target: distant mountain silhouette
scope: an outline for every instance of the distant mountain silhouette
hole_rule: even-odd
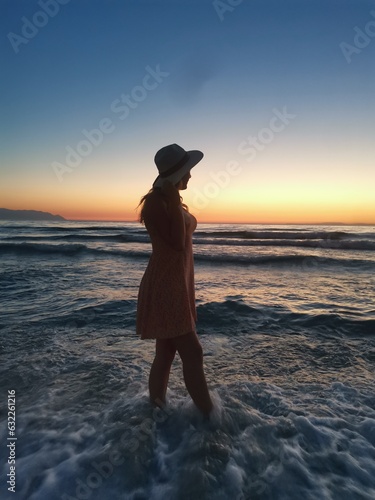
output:
[[[11,210],[3,208],[0,208],[0,220],[11,220],[15,221],[30,220],[37,220],[62,221],[66,219],[59,215],[54,215],[48,212],[37,211],[33,210]]]

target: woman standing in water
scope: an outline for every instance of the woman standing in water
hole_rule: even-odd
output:
[[[194,267],[192,245],[192,234],[198,223],[185,206],[178,191],[185,190],[191,176],[189,171],[204,157],[201,151],[186,151],[175,143],[160,149],[155,156],[155,163],[159,172],[151,190],[141,200],[140,222],[145,224],[152,243],[152,254],[139,288],[137,311],[137,333],[144,339],[156,339],[156,354],[150,371],[149,382],[150,399],[153,404],[164,405],[170,369],[177,350],[183,363],[183,373],[186,387],[195,404],[205,416],[209,415],[213,407],[203,370],[203,351],[196,332],[196,315],[194,281]]]

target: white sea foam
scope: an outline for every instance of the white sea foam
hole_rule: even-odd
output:
[[[369,408],[367,416],[353,416],[340,400],[336,384],[326,390],[320,388],[321,395],[341,409],[341,414],[335,417],[319,416],[319,404],[314,404],[314,394],[300,392],[302,413],[295,414],[293,400],[283,388],[271,385],[235,384],[212,391],[215,409],[209,422],[205,421],[188,396],[182,396],[180,391],[169,390],[168,411],[153,409],[148,402],[147,385],[140,383],[137,394],[130,396],[125,392],[103,408],[88,412],[82,407],[78,414],[67,408],[56,411],[60,394],[51,392],[52,404],[36,405],[20,418],[19,427],[18,489],[20,498],[39,499],[77,498],[86,493],[88,498],[99,499],[111,492],[112,498],[148,498],[154,500],[163,498],[193,498],[198,494],[203,498],[288,498],[292,499],[335,498],[339,493],[346,498],[354,498],[359,495],[368,500],[375,494],[375,410]],[[273,415],[261,404],[264,391],[284,406],[287,416]],[[352,404],[360,403],[364,396],[341,384]],[[109,456],[116,457],[119,463],[111,464]]]

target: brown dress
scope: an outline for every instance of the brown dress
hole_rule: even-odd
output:
[[[150,228],[149,233],[152,245],[152,253],[147,267],[141,282],[138,294],[136,332],[143,339],[166,339],[186,334],[196,330],[196,316],[194,274],[194,266],[192,246],[192,234],[196,228],[197,222],[194,216],[183,210],[186,230],[185,247],[183,251],[178,251],[174,249],[155,231]]]

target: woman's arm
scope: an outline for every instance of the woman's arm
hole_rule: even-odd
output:
[[[162,197],[157,195],[153,195],[146,201],[144,209],[144,218],[146,227],[155,229],[165,241],[168,244],[177,251],[182,251],[185,247],[185,223],[183,211],[178,190],[170,183],[166,183],[163,187],[162,192],[167,197],[168,203],[164,201]]]

